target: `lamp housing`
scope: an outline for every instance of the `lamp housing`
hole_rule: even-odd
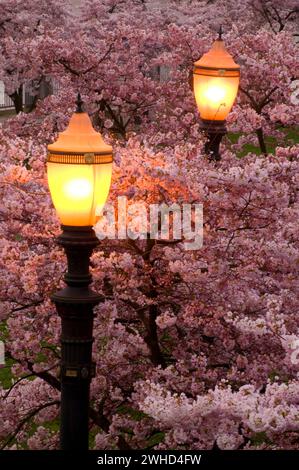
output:
[[[60,133],[56,141],[48,146],[47,171],[49,188],[54,206],[58,214],[61,224],[65,226],[93,226],[101,212],[108,196],[111,182],[113,155],[111,146],[105,143],[100,133],[96,132],[87,113],[83,112],[81,98],[79,95],[77,103],[77,110],[72,116],[68,126],[64,132]]]
[[[220,124],[225,122],[226,118],[232,107],[238,92],[240,77],[240,66],[236,64],[233,58],[226,49],[220,33],[219,38],[214,42],[210,50],[201,57],[198,61],[194,63],[193,78],[193,88],[198,109],[203,123],[210,121],[216,121]]]

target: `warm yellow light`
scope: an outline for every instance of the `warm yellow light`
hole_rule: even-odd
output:
[[[112,147],[104,143],[101,135],[94,130],[88,115],[80,110],[72,115],[68,128],[61,134],[56,142],[48,146],[48,152],[47,170],[49,187],[53,203],[62,224],[70,226],[94,226],[104,206],[109,193],[112,170]]]
[[[196,102],[202,119],[209,120],[225,120],[232,107],[236,97],[238,89],[239,79],[238,77],[214,77],[202,75],[194,75],[194,90]]]
[[[194,69],[193,80],[195,98],[202,120],[224,121],[225,120],[233,105],[237,95],[240,76],[239,65],[235,63],[231,55],[227,52],[221,39],[217,39],[214,43],[212,47],[208,53],[204,54],[202,58],[194,64]]]
[[[220,86],[210,84],[203,93],[204,99],[208,100],[217,105],[218,105],[226,106],[225,99],[226,94],[224,88],[218,87]]]
[[[109,193],[112,169],[112,163],[108,163],[95,165],[73,165],[48,162],[48,178],[49,186],[53,202],[61,222],[64,225],[83,226],[94,225],[98,217],[104,206]]]
[[[73,200],[77,200],[79,201],[88,198],[91,194],[93,190],[92,185],[88,180],[80,178],[77,178],[66,183],[63,188],[63,192],[65,196]]]

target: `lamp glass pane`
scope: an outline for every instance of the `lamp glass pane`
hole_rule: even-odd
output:
[[[239,81],[239,77],[227,77],[223,76],[219,77],[194,74],[194,90],[196,102],[202,119],[211,120],[225,120],[232,107],[238,92]]]
[[[52,199],[54,206],[63,225],[82,226],[93,226],[96,220],[104,206],[108,195],[110,186],[112,169],[112,163],[90,165],[80,164],[64,164],[49,162],[47,164],[48,181]]]

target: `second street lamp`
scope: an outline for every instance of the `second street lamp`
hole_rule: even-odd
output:
[[[99,242],[93,229],[96,219],[104,205],[109,192],[112,167],[112,147],[105,144],[100,134],[93,129],[89,116],[83,111],[81,98],[78,94],[77,111],[72,115],[69,125],[65,131],[59,134],[58,141],[48,146],[47,174],[51,196],[62,225],[62,234],[57,238],[57,243],[64,248],[68,263],[68,269],[64,279],[67,286],[52,296],[62,323],[61,346],[61,413],[60,444],[62,450],[88,450],[89,393],[90,382],[95,373],[95,367],[92,362],[93,322],[93,308],[102,298],[88,287],[92,280],[89,270],[89,261],[93,250]]]
[[[232,57],[225,48],[222,38],[222,29],[220,28],[218,39],[213,44],[211,49],[205,54],[194,64],[193,79],[193,87],[196,101],[201,119],[201,126],[207,135],[206,152],[213,160],[220,160],[219,148],[222,137],[226,134],[226,118],[234,103],[238,91],[240,76],[240,66],[234,62]]]

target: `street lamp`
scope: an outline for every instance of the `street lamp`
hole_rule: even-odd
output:
[[[193,85],[195,97],[201,119],[201,126],[208,138],[205,149],[207,154],[214,160],[220,160],[219,148],[222,137],[226,134],[226,118],[232,107],[238,91],[240,76],[240,66],[234,62],[233,57],[226,51],[222,36],[222,28],[220,28],[218,38],[213,44],[210,50],[194,63],[193,78]]]
[[[79,94],[76,102],[77,108],[64,132],[60,133],[57,141],[48,146],[47,170],[49,187],[52,199],[62,225],[62,234],[57,238],[57,243],[64,248],[67,257],[68,269],[64,279],[67,286],[50,297],[55,304],[62,323],[61,346],[61,415],[60,444],[62,450],[88,450],[89,389],[91,380],[95,373],[95,367],[92,361],[93,323],[93,307],[100,302],[101,297],[89,288],[92,278],[89,272],[89,261],[93,250],[99,243],[94,231],[93,226],[105,203],[109,192],[112,168],[112,147],[104,143],[102,136],[93,129],[89,116],[82,109],[83,103]]]

